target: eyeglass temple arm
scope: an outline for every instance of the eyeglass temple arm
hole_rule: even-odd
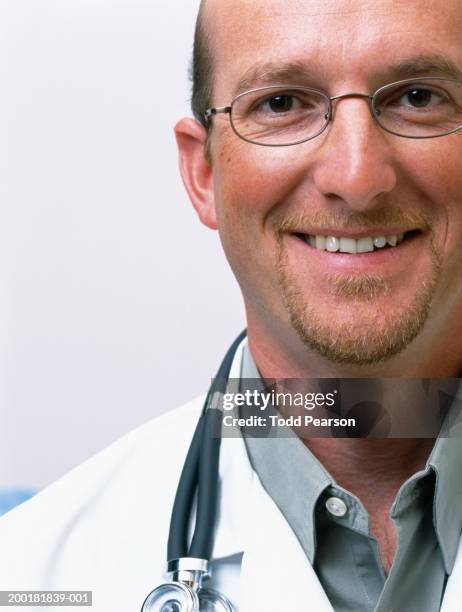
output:
[[[229,114],[231,111],[231,106],[225,106],[227,107],[210,108],[205,111],[204,116],[206,121],[209,121],[212,116],[218,114]]]

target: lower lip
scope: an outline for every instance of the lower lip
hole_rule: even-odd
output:
[[[308,244],[302,239],[294,235],[289,236],[294,248],[305,257],[309,257],[311,261],[319,262],[325,271],[335,272],[342,271],[350,273],[375,272],[386,273],[388,269],[396,272],[397,268],[411,265],[412,258],[424,237],[423,233],[418,233],[405,238],[398,246],[379,249],[366,253],[352,254],[320,250]]]

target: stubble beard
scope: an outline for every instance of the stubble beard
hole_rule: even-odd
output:
[[[389,283],[383,276],[372,274],[364,275],[360,278],[341,274],[325,276],[330,295],[358,313],[354,320],[338,323],[321,314],[315,304],[311,303],[309,293],[300,287],[291,272],[282,239],[278,239],[277,273],[283,300],[291,325],[305,345],[330,361],[340,364],[371,365],[383,362],[400,353],[412,342],[421,331],[429,315],[431,305],[437,288],[441,265],[441,260],[435,248],[431,244],[431,270],[416,292],[410,305],[405,308],[399,306],[386,316],[381,302],[386,299],[393,303],[393,297]],[[360,315],[362,306],[367,307],[368,317]],[[377,308],[370,308],[373,303]]]

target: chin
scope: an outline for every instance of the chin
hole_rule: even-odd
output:
[[[433,294],[432,287],[427,287],[425,291],[418,292],[411,304],[405,307],[401,304],[399,309],[391,309],[385,314],[381,300],[370,301],[362,307],[360,302],[346,305],[344,312],[339,315],[338,307],[333,317],[326,317],[325,308],[322,312],[308,303],[302,305],[300,295],[291,294],[291,298],[285,300],[285,305],[291,324],[304,344],[309,348],[328,360],[338,364],[371,365],[385,362],[404,351],[421,332],[429,316]]]

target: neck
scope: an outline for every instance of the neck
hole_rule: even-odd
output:
[[[462,360],[459,349],[452,345],[445,354],[452,335],[446,332],[444,347],[434,338],[434,343],[425,343],[424,334],[399,356],[379,365],[358,367],[332,363],[317,355],[302,345],[295,333],[288,339],[286,330],[278,336],[256,326],[248,319],[248,336],[250,349],[261,375],[264,379],[355,378],[394,378],[409,379],[458,377]],[[364,439],[356,438],[311,438],[303,441],[341,486],[356,494],[372,512],[377,504],[388,511],[399,488],[413,473],[424,468],[434,443],[434,437]],[[415,407],[417,420],[422,420],[422,404],[405,394],[397,409],[407,414],[412,403]],[[384,388],[389,390],[382,399],[385,404],[398,405],[393,394],[396,384]]]
[[[303,442],[314,454],[333,477],[338,484],[359,497],[363,502],[370,512],[376,512],[383,506],[389,509],[400,486],[415,472],[424,469],[425,465],[434,443],[434,439],[380,439],[312,438]]]

